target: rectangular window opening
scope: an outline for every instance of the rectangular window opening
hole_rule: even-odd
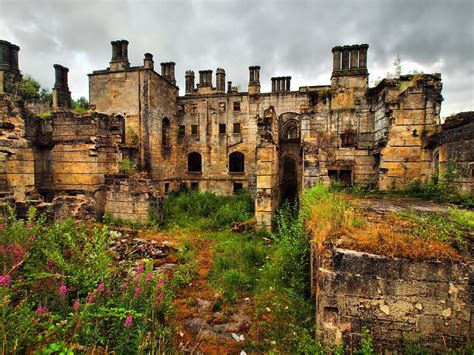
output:
[[[191,134],[193,135],[197,135],[198,127],[197,125],[191,125]]]
[[[236,111],[237,112],[241,110],[240,106],[240,102],[234,102],[233,105],[233,111]]]
[[[233,193],[236,194],[243,190],[243,183],[241,182],[234,182],[233,185]]]
[[[178,137],[184,137],[185,135],[185,125],[179,125],[178,130]]]
[[[164,184],[164,189],[166,195],[169,191],[169,188],[170,184],[168,182]]]
[[[225,112],[226,110],[226,104],[225,102],[221,102],[220,104],[219,102],[219,111],[221,112]]]
[[[226,132],[226,124],[219,124],[219,133],[221,134],[225,134]]]
[[[195,181],[191,182],[190,186],[192,190],[195,190],[199,189],[199,183]]]
[[[234,123],[233,126],[233,133],[241,133],[241,127],[240,123]]]

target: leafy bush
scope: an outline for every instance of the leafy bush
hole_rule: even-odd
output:
[[[130,139],[131,144],[133,145],[137,145],[139,142],[139,137],[137,133],[135,131],[131,126],[127,126],[127,135]]]
[[[138,170],[136,165],[132,163],[129,159],[122,159],[124,160],[120,161],[119,170],[121,173],[130,175],[136,173],[137,171]]]
[[[77,100],[72,100],[72,108],[74,112],[81,115],[85,114],[89,111],[90,107],[90,105],[88,101],[85,97],[81,97]]]

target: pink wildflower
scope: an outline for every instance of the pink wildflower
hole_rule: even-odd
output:
[[[67,295],[68,289],[66,285],[64,284],[62,284],[59,288],[59,295],[60,293],[61,297],[65,297]]]
[[[138,297],[141,293],[142,290],[141,287],[136,287],[134,291],[134,293],[133,298],[134,298]]]
[[[161,302],[164,298],[164,293],[162,292],[158,295],[158,298]]]
[[[157,281],[157,287],[160,288],[164,286],[164,281],[161,279]]]
[[[0,224],[0,230],[1,230],[5,229],[6,225],[7,224]]]
[[[149,272],[146,276],[146,280],[149,281],[153,279],[153,272]]]
[[[48,307],[44,306],[40,306],[36,309],[35,313],[37,314],[41,314],[48,313],[49,311]]]
[[[109,297],[113,295],[113,294],[112,290],[109,288],[107,288],[105,292],[108,298]]]
[[[86,303],[89,304],[93,303],[94,302],[94,298],[92,294],[89,294],[86,300]]]
[[[120,287],[123,291],[126,287],[127,289],[128,283],[128,281],[124,280],[126,281],[123,281]]]
[[[143,273],[145,269],[145,265],[143,264],[141,264],[137,269],[137,274],[141,274]]]
[[[11,277],[8,275],[4,275],[0,276],[0,287],[7,287],[9,286],[11,281]]]
[[[75,313],[77,313],[80,307],[80,303],[79,299],[76,299],[73,305],[73,309]]]
[[[124,326],[128,328],[130,328],[133,324],[133,319],[131,314],[127,314],[127,315],[124,322]]]
[[[104,284],[103,282],[99,284],[97,290],[97,291],[99,294],[103,292],[104,290]]]

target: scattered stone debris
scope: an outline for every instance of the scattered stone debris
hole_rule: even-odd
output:
[[[154,259],[159,259],[167,257],[171,248],[167,245],[151,240],[147,240],[139,238],[130,239],[126,238],[114,239],[110,244],[110,249],[115,255],[115,260],[139,259],[149,258]]]

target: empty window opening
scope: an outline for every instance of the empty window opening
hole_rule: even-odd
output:
[[[169,119],[165,117],[162,121],[162,144],[164,148],[170,148],[171,146],[170,124],[170,123]]]
[[[236,194],[237,194],[243,190],[243,183],[241,182],[234,182],[233,185],[233,193]]]
[[[178,130],[178,137],[184,137],[185,135],[185,125],[179,125]]]
[[[356,143],[356,133],[352,130],[347,130],[347,131],[343,133],[340,135],[341,139],[341,147],[354,147]]]
[[[169,187],[170,185],[167,181],[164,185],[164,191],[166,195],[169,191]]]
[[[299,138],[299,135],[297,122],[293,121],[291,121],[286,124],[285,129],[284,138],[287,140],[295,140]]]
[[[234,123],[233,126],[233,133],[241,133],[241,127],[240,123]]]
[[[219,111],[221,112],[225,112],[226,110],[226,103],[224,102],[220,102],[219,105]]]
[[[244,154],[243,154],[239,152],[234,152],[229,155],[229,172],[244,172],[245,165],[244,160]]]
[[[190,113],[195,114],[197,113],[197,105],[195,104],[191,104],[190,109]]]
[[[225,134],[226,132],[226,124],[219,124],[219,134]]]
[[[202,172],[202,161],[201,154],[194,152],[189,154],[188,155],[188,172]]]
[[[329,170],[328,171],[328,175],[330,179],[330,180],[339,182],[345,185],[351,185],[352,183],[352,170],[344,169],[339,170],[331,169]]]
[[[190,185],[191,189],[192,190],[198,190],[199,188],[199,183],[195,181],[193,181],[193,183],[192,181]]]
[[[197,135],[198,130],[198,126],[196,125],[191,125],[191,134],[193,135]]]
[[[233,105],[233,111],[237,111],[237,112],[241,110],[240,103],[241,102],[234,102]]]

